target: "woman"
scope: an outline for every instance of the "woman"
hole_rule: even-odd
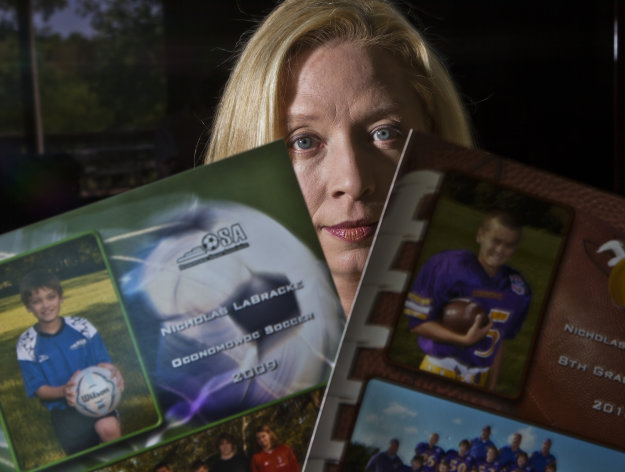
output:
[[[229,79],[216,115],[205,162],[218,160],[282,137],[286,140],[297,177],[327,260],[345,312],[349,313],[403,144],[409,129],[435,134],[462,145],[471,146],[472,142],[467,118],[448,74],[414,27],[385,0],[286,0],[271,13],[247,42]]]
[[[255,430],[255,437],[260,451],[252,456],[251,465],[252,472],[272,472],[278,470],[282,472],[300,472],[300,468],[294,453],[288,445],[284,444],[280,444],[276,435],[268,425],[263,425]]]

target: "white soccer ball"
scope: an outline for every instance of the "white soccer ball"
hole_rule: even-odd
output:
[[[81,371],[74,380],[75,385],[76,399],[75,409],[81,414],[92,417],[100,417],[108,414],[116,408],[121,398],[121,391],[113,378],[110,370],[102,367],[92,366]]]

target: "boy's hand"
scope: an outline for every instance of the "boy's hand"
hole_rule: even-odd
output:
[[[124,381],[123,377],[121,373],[113,364],[104,362],[97,365],[107,369],[111,372],[112,377],[120,391],[123,392],[125,387]]]
[[[485,326],[481,326],[482,320],[485,315],[480,313],[475,319],[472,325],[469,329],[465,335],[464,346],[467,347],[472,346],[486,337],[493,324],[491,319]]]
[[[74,380],[75,378],[81,371],[77,370],[72,376],[68,382],[64,385],[63,390],[64,395],[68,405],[74,407],[76,404],[76,399],[77,397],[75,388],[76,384]]]

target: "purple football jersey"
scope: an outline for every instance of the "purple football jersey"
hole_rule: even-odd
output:
[[[461,456],[457,451],[453,450],[446,455],[445,460],[449,463],[449,472],[471,472],[474,466],[474,460],[468,453],[463,456]]]
[[[408,318],[410,329],[426,321],[439,321],[442,315],[442,308],[453,298],[469,298],[478,303],[486,312],[493,322],[492,328],[486,337],[472,346],[465,348],[450,344],[438,343],[428,338],[419,337],[419,345],[423,352],[431,356],[440,358],[451,357],[470,367],[490,367],[503,339],[513,339],[521,328],[526,316],[531,298],[531,289],[519,272],[507,266],[502,266],[494,277],[490,277],[485,271],[474,254],[466,250],[450,250],[433,255],[423,266],[419,272],[406,299],[404,313]]]
[[[485,460],[480,460],[482,461],[478,461],[476,470],[478,471],[476,472],[501,472],[502,470],[502,466],[496,461],[492,463],[490,463]]]
[[[423,442],[416,445],[415,452],[420,455],[424,458],[423,472],[435,472],[438,464],[440,460],[444,457],[445,453],[443,449],[437,446],[431,447],[428,442]]]

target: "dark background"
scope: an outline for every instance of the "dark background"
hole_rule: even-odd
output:
[[[0,233],[195,166],[207,137],[204,131],[232,63],[230,59],[240,37],[275,5],[273,0],[230,0],[221,2],[182,0],[32,0],[32,11],[25,10],[26,1],[0,0],[0,199],[3,217]],[[625,128],[623,93],[623,36],[615,36],[615,26],[624,19],[618,0],[571,2],[560,0],[490,1],[404,0],[398,4],[424,34],[449,67],[473,119],[478,147],[625,196],[625,160],[622,139]],[[96,33],[88,37],[70,36],[37,25],[33,29],[35,53],[28,54],[27,18],[77,7],[92,23]],[[33,75],[41,96],[42,139],[37,140],[33,107]],[[35,73],[28,59],[34,55],[38,67]]]

